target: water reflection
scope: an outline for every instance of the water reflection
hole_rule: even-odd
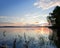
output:
[[[49,36],[52,35],[53,31],[50,29],[46,27],[43,27],[39,28],[0,28],[0,45],[4,44],[8,44],[6,45],[9,46],[11,48],[12,48],[12,47],[16,41],[16,45],[14,46],[18,46],[15,48],[29,48],[27,47],[32,48],[56,48],[55,44],[54,43],[54,42],[49,40]],[[14,48],[14,47],[13,46],[13,48]]]

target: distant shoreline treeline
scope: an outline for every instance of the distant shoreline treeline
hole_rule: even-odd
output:
[[[0,28],[35,28],[46,27],[53,27],[51,26],[0,26]]]

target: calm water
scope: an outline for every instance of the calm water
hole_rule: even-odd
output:
[[[16,39],[16,48],[25,48],[25,45],[28,45],[29,48],[56,48],[56,47],[53,41],[49,40],[49,36],[52,35],[53,31],[51,29],[44,27],[46,28],[42,27],[40,28],[0,28],[0,46],[3,46],[4,43],[8,48],[13,48],[13,44],[15,39]],[[25,43],[25,41],[26,41],[26,42]],[[27,42],[28,42],[28,43],[27,44]]]

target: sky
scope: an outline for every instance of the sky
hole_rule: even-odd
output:
[[[15,24],[15,26],[28,25],[37,25],[46,24],[44,23],[48,24],[46,17],[50,14],[49,13],[53,11],[53,10],[56,6],[60,6],[60,0],[0,0],[0,26],[6,25],[10,25],[14,26]]]

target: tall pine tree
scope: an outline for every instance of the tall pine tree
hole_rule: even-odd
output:
[[[57,46],[57,48],[60,48],[60,6],[56,6],[52,13],[49,14],[48,19],[51,23],[52,25],[53,30],[56,29],[58,31],[56,31],[58,38],[58,40],[54,40],[54,41]]]

